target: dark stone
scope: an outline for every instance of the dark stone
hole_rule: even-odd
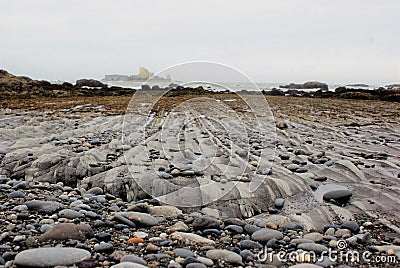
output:
[[[335,190],[327,192],[323,195],[323,199],[326,201],[329,201],[334,200],[339,203],[347,203],[351,197],[352,196],[352,192],[350,190],[346,190],[344,189],[342,190]]]
[[[220,224],[219,221],[211,217],[207,216],[197,217],[193,222],[192,225],[195,230],[204,229],[214,229],[212,228],[218,229],[220,228]]]
[[[348,221],[344,222],[340,227],[343,229],[347,229],[349,230],[354,234],[355,234],[359,233],[360,229],[360,228],[357,222],[353,221]]]

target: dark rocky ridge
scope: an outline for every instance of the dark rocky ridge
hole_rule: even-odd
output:
[[[378,100],[385,101],[400,102],[400,89],[398,88],[386,89],[382,87],[375,90],[372,90],[360,88],[355,88],[339,87],[332,91],[328,91],[320,89],[312,92],[308,92],[303,90],[291,89],[284,91],[275,88],[270,91],[263,91],[264,95],[279,96],[283,96],[287,95],[295,97],[323,98],[336,98],[347,99],[370,100]]]
[[[120,96],[133,94],[135,90],[128,88],[118,87],[114,86],[110,87],[96,80],[90,79],[82,79],[77,81],[75,85],[65,82],[62,84],[53,84],[47,81],[34,80],[24,76],[16,76],[11,74],[4,70],[0,70],[0,96],[3,98],[19,98],[24,99],[24,98],[47,97],[69,97],[92,96]]]
[[[77,80],[75,85],[65,82],[62,84],[53,84],[47,81],[34,80],[28,77],[13,75],[4,70],[0,70],[0,96],[5,99],[10,98],[19,98],[23,99],[39,97],[51,97],[55,98],[70,97],[112,96],[128,96],[134,94],[137,90],[116,86],[109,86],[97,80],[91,79],[83,79]],[[280,89],[273,88],[271,91],[263,91],[264,95],[279,96],[283,96],[287,95],[295,97],[324,98],[358,99],[363,100],[376,100],[400,102],[400,87],[396,84],[372,90],[361,88],[338,87],[333,91],[328,91],[328,86],[324,83],[314,81],[301,84],[293,83],[279,87],[289,89],[285,92]],[[214,91],[205,89],[201,87],[193,88],[180,86],[173,84],[166,88],[161,88],[157,85],[153,86],[145,85],[141,86],[143,90],[169,90],[165,96],[172,97],[188,94],[195,95],[216,93]],[[302,90],[303,89],[319,89],[311,92]],[[230,91],[218,92],[221,93],[231,93]]]

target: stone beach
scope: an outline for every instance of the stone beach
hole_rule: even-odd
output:
[[[175,117],[168,117],[173,102],[180,100],[180,96],[163,100],[148,122],[135,121],[136,115],[124,112],[128,99],[87,99],[43,100],[22,101],[22,107],[11,106],[0,111],[0,267],[242,267],[359,267],[372,264],[324,258],[312,261],[312,254],[319,256],[329,250],[354,250],[371,253],[370,259],[384,258],[393,262],[377,263],[377,267],[397,267],[400,260],[399,212],[400,194],[399,186],[400,172],[400,108],[396,104],[373,101],[267,97],[274,117],[270,121],[273,126],[266,145],[273,146],[274,153],[263,167],[260,155],[263,146],[257,133],[248,128],[251,122],[240,103],[227,102],[239,113],[249,134],[248,147],[241,146],[240,136],[228,135],[222,127],[203,117],[191,123],[189,114],[176,110]],[[147,130],[145,138],[138,138],[139,132],[124,132],[122,125],[127,119],[139,126],[146,124]],[[213,113],[234,125],[224,111],[212,106],[198,106],[197,111],[202,114]],[[162,134],[172,133],[180,129],[178,141],[165,138]],[[179,206],[171,196],[179,197],[179,202],[190,202],[193,206]],[[295,258],[280,259],[277,254],[282,252],[287,255],[297,253]],[[256,190],[249,190],[251,183],[258,180],[262,181]],[[189,186],[197,190],[190,195],[180,191]],[[233,98],[227,94],[212,96],[221,100]],[[213,162],[205,169],[201,169],[212,156]],[[271,257],[263,260],[265,248]],[[228,144],[231,139],[239,146]],[[245,170],[239,168],[244,162]]]

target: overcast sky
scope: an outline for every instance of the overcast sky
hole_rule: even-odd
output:
[[[91,0],[0,0],[0,68],[39,79],[60,80],[75,80],[83,77],[100,79],[109,73],[134,74],[141,65],[155,72],[179,63],[197,60],[219,62],[233,67],[241,71],[257,82],[301,82],[317,80],[335,84],[358,82],[381,84],[400,82],[400,4],[399,0],[327,1],[323,0],[307,1],[296,0],[290,1],[221,1],[211,0],[193,1],[175,0],[171,1]]]

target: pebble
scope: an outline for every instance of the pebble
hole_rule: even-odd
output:
[[[90,189],[85,193],[89,194],[96,195],[102,195],[103,193],[103,189],[99,187],[94,187]]]
[[[263,228],[265,229],[261,229],[253,233],[251,237],[252,239],[253,240],[258,242],[265,243],[269,240],[273,238],[280,240],[283,238],[283,234],[279,231],[271,229]]]
[[[314,243],[303,243],[298,245],[298,248],[301,249],[308,251],[312,251],[316,253],[328,252],[328,248],[325,246],[320,244]]]
[[[347,229],[350,230],[353,234],[357,234],[360,230],[360,228],[357,222],[353,221],[348,221],[344,222],[340,227],[343,229]]]
[[[145,265],[147,264],[146,261],[139,257],[135,255],[134,255],[130,254],[132,255],[127,255],[123,256],[120,260],[121,264],[123,262],[130,262],[138,264]]]
[[[64,209],[58,212],[59,217],[61,217],[69,219],[74,219],[83,217],[83,214],[77,211],[70,209]]]
[[[14,261],[16,265],[27,267],[43,267],[66,266],[71,266],[75,264],[90,258],[91,256],[90,252],[82,249],[73,248],[49,247],[44,248],[38,248],[25,250],[17,254]]]
[[[209,216],[203,216],[195,219],[192,223],[192,225],[195,230],[202,229],[210,229],[214,228],[219,229],[220,225],[219,221]]]
[[[71,239],[84,241],[88,238],[93,237],[93,231],[89,224],[84,224],[62,223],[56,225],[43,234],[39,237],[39,241],[59,240],[67,240]]]
[[[231,232],[240,234],[243,233],[243,228],[241,226],[235,225],[229,225],[224,228],[224,229]]]
[[[146,213],[134,212],[119,212],[115,215],[124,217],[141,225],[148,226],[154,226],[159,224],[157,223],[159,223],[157,219],[151,215]]]
[[[182,214],[182,211],[179,209],[173,206],[156,206],[154,207],[149,207],[149,209],[148,210],[151,215],[158,216],[162,216],[176,218],[177,216]]]
[[[186,268],[206,268],[207,266],[205,264],[201,263],[190,263],[186,265]]]
[[[215,242],[211,240],[193,233],[175,232],[171,234],[170,238],[173,239],[180,240],[184,242],[189,242],[201,244],[210,245],[212,246],[215,245]]]
[[[135,263],[123,262],[118,264],[117,264],[110,267],[111,268],[147,268],[149,267],[141,264]]]
[[[32,200],[31,201],[27,201],[25,204],[31,212],[32,211],[36,211],[48,214],[52,214],[59,210],[60,210],[64,207],[63,206],[61,203],[52,201]]]
[[[21,191],[14,191],[8,194],[8,199],[23,198],[25,197],[25,193]]]
[[[244,249],[261,249],[262,247],[263,246],[259,243],[251,240],[243,240],[241,241],[240,242],[240,247]]]
[[[262,228],[255,225],[247,224],[244,227],[244,231],[248,234],[250,235],[254,233],[256,231],[261,229]]]
[[[234,252],[228,250],[220,249],[215,249],[211,250],[208,250],[206,253],[206,257],[216,261],[218,260],[222,260],[233,264],[242,265],[242,257],[238,254]]]
[[[285,199],[281,198],[277,198],[276,200],[275,198],[274,205],[275,207],[279,209],[283,208],[285,201]]]
[[[326,192],[323,196],[323,199],[327,201],[335,200],[336,202],[340,203],[344,203],[348,202],[352,195],[352,192],[349,190],[341,189],[343,190],[334,190]]]
[[[306,234],[302,237],[305,239],[311,240],[315,242],[318,242],[323,240],[323,235],[317,232],[314,232]]]
[[[189,257],[194,257],[195,255],[191,250],[183,248],[175,248],[173,251],[175,254],[181,257],[185,258],[191,256]]]
[[[210,259],[205,257],[198,256],[196,259],[200,262],[207,266],[213,266],[214,264],[213,260]]]
[[[114,251],[114,248],[112,244],[110,243],[102,242],[98,244],[97,243],[94,247],[94,250],[97,252],[105,252],[110,253]]]

